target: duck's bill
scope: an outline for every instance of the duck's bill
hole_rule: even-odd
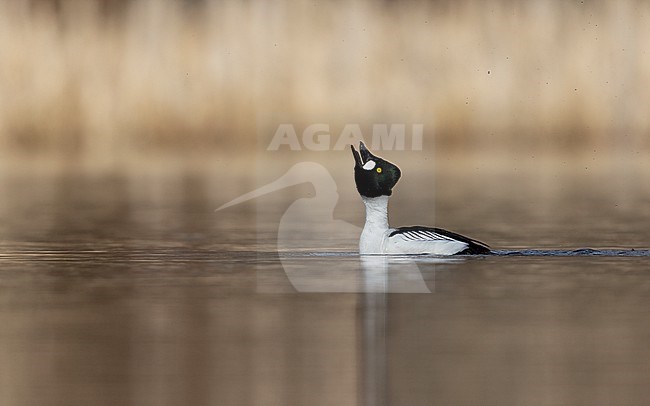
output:
[[[359,167],[363,167],[365,163],[372,159],[376,160],[380,158],[374,156],[366,147],[362,140],[359,144],[359,153],[355,149],[351,144],[351,149],[356,163]]]
[[[359,152],[357,152],[353,145],[350,145],[352,152],[356,165],[357,166],[362,167],[363,165],[363,163],[360,155]]]
[[[365,164],[369,160],[374,158],[375,159],[377,158],[366,148],[365,144],[361,141],[359,145],[360,156],[361,158],[362,164]]]

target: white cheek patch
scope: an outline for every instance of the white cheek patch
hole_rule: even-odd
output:
[[[370,160],[363,165],[363,169],[367,170],[371,170],[375,168],[376,164],[375,161],[371,160]]]

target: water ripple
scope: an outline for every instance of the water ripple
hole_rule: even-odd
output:
[[[650,249],[602,249],[580,248],[581,249],[567,250],[559,250],[555,249],[549,250],[534,249],[512,250],[493,250],[491,255],[502,256],[529,256],[552,257],[570,257],[593,256],[622,257],[650,257]]]

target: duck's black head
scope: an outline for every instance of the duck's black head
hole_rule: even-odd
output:
[[[401,175],[400,169],[395,165],[379,157],[374,156],[365,146],[361,141],[359,147],[359,153],[355,150],[354,146],[350,146],[355,160],[355,182],[358,191],[362,196],[372,198],[382,196],[390,196],[392,193],[392,189],[398,181]]]

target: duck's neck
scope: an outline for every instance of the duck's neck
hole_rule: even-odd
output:
[[[364,231],[377,232],[381,232],[386,230],[389,228],[388,221],[388,206],[389,196],[381,196],[373,198],[364,197],[362,196],[366,211],[366,217]]]

